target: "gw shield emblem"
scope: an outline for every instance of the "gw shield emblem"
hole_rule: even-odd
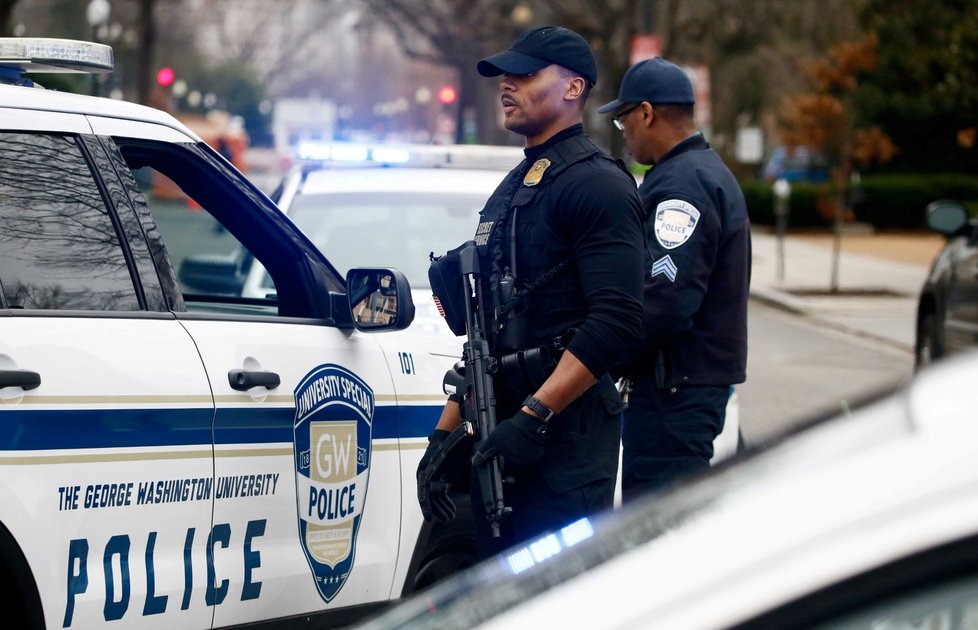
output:
[[[664,249],[673,249],[685,243],[692,235],[700,217],[700,211],[688,202],[676,199],[672,199],[658,203],[654,217],[654,233],[657,241]]]
[[[316,368],[301,380],[295,391],[294,448],[299,538],[320,595],[327,603],[334,598],[347,580],[355,560],[356,542],[366,496],[370,465],[374,396],[372,390],[362,379],[343,367],[328,364]]]

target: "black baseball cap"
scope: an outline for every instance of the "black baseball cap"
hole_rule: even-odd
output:
[[[661,57],[655,57],[637,63],[630,67],[622,79],[618,98],[598,108],[599,114],[613,111],[628,103],[640,103],[646,101],[653,104],[695,104],[695,98],[692,83],[688,75],[681,68]]]
[[[477,69],[482,76],[493,77],[506,73],[519,74],[527,74],[541,69],[551,64],[556,64],[580,74],[593,85],[597,83],[597,71],[596,62],[591,48],[585,39],[571,30],[557,26],[544,26],[527,31],[516,40],[508,50],[479,61]]]

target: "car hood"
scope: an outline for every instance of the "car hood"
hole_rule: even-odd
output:
[[[535,625],[598,627],[729,627],[815,590],[932,546],[973,534],[978,526],[978,468],[974,464],[974,446],[978,429],[969,413],[971,385],[978,370],[977,351],[923,371],[908,388],[871,403],[856,412],[789,434],[768,450],[724,466],[673,491],[650,496],[619,512],[581,521],[494,558],[403,603],[365,627],[375,629],[409,626],[416,628],[527,627]]]

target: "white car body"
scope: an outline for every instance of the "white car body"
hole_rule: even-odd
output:
[[[619,513],[577,524],[471,570],[453,585],[432,588],[366,627],[511,628],[517,627],[638,628],[970,628],[978,616],[978,433],[970,390],[978,372],[978,352],[923,372],[910,386],[840,418],[814,425],[753,456],[667,494],[656,495]]]
[[[442,377],[456,358],[455,342],[400,330],[371,336],[355,328],[342,277],[260,191],[174,117],[140,105],[13,85],[0,85],[0,315],[0,585],[7,596],[5,628],[208,628],[250,624],[343,624],[414,589],[417,574],[440,553],[427,543],[432,527],[423,523],[416,498],[415,470],[443,405]],[[280,281],[278,301],[186,289],[183,272],[216,241],[247,243]],[[156,174],[169,174],[185,191],[169,198],[168,185]],[[395,323],[409,321],[409,299],[400,301]],[[214,258],[196,260],[198,273]]]

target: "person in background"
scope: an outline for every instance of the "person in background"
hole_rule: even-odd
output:
[[[612,113],[615,126],[622,132],[627,149],[639,163],[653,165],[638,188],[645,210],[644,340],[630,364],[631,393],[623,424],[623,499],[627,501],[673,482],[678,477],[707,468],[713,453],[713,439],[722,431],[731,385],[745,382],[747,353],[747,306],[751,268],[750,226],[744,196],[735,177],[697,129],[694,120],[694,93],[691,81],[683,69],[660,57],[633,64],[622,79],[618,98],[598,108],[599,113]]]

